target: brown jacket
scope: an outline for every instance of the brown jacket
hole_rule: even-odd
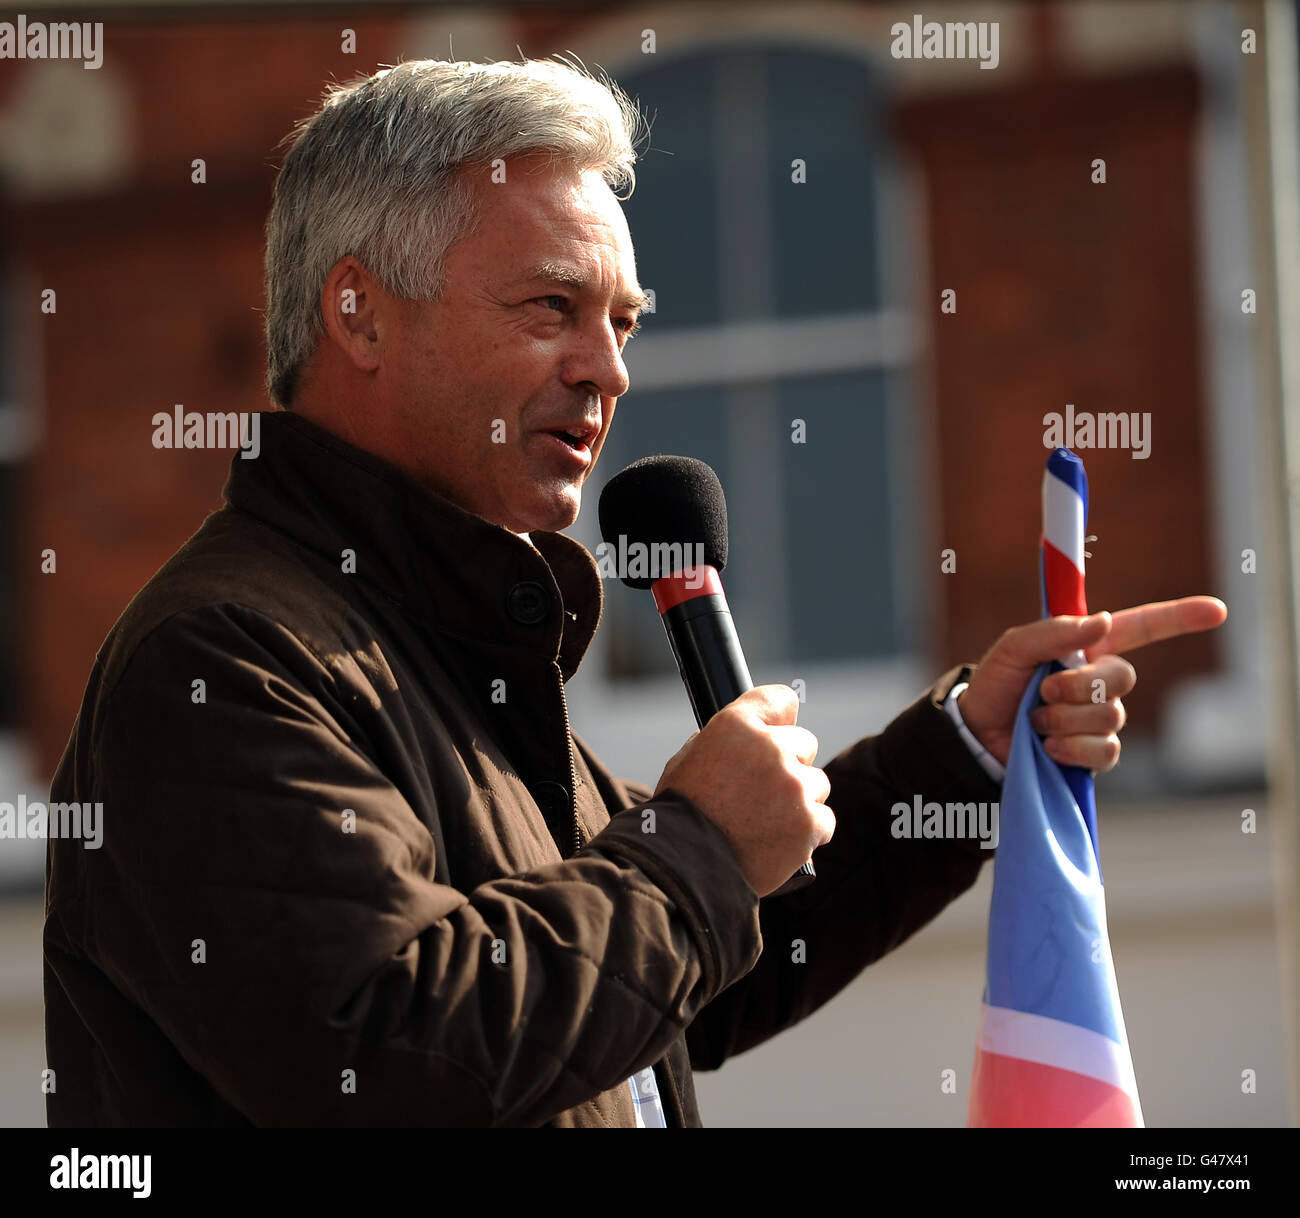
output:
[[[990,853],[972,842],[894,840],[888,829],[895,800],[993,800],[999,797],[940,707],[948,688],[971,669],[955,669],[886,728],[826,764],[838,831],[816,857],[818,880],[801,894],[759,901],[723,836],[686,798],[615,780],[570,729],[563,691],[597,628],[603,589],[591,554],[563,534],[534,534],[537,550],[502,528],[466,513],[292,413],[263,416],[261,456],[233,461],[227,500],[133,600],[100,649],[50,800],[102,802],[102,847],[50,839],[44,945],[50,1125],[635,1125],[627,1077],[653,1063],[669,1124],[699,1125],[691,1068],[710,1068],[805,1017],[967,888]],[[806,963],[793,962],[793,939],[804,939]]]

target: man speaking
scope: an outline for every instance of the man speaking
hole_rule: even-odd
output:
[[[571,729],[564,693],[599,623],[603,588],[591,554],[565,535],[629,383],[622,357],[643,300],[618,192],[631,188],[640,117],[618,88],[565,64],[419,61],[338,88],[299,130],[277,180],[266,251],[269,394],[282,409],[262,418],[260,455],[233,461],[224,504],[133,599],[99,652],[50,799],[103,802],[103,848],[50,840],[44,946],[50,1125],[268,1125],[697,1126],[691,1067],[711,1068],[807,1016],[971,885],[989,852],[972,840],[898,840],[889,830],[896,801],[995,801],[1017,705],[1038,662],[1084,648],[1091,663],[1049,680],[1037,723],[1053,756],[1101,771],[1115,764],[1133,670],[1117,651],[1222,621],[1223,604],[1206,597],[1009,629],[976,667],[955,668],[882,731],[819,768],[792,689],[768,684],[736,698],[667,762],[656,791],[614,778]],[[796,893],[769,897],[815,852],[816,882]],[[1110,698],[1090,701],[1098,677]]]

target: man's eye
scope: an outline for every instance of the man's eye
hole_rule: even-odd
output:
[[[568,302],[566,297],[558,295],[539,297],[534,303],[540,303],[545,307],[552,308],[556,311],[561,311],[567,306]]]
[[[617,323],[623,330],[625,337],[630,339],[642,330],[638,320],[626,318],[617,319]]]

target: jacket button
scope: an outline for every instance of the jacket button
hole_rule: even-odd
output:
[[[570,803],[570,792],[565,784],[551,780],[543,780],[533,784],[530,788],[530,792],[545,818],[549,821],[568,814]]]
[[[529,626],[537,625],[548,617],[550,610],[550,595],[542,585],[531,581],[524,581],[513,586],[508,595],[506,605],[507,613],[515,622]]]

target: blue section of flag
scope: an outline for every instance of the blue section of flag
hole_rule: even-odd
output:
[[[1118,1042],[1124,1039],[1105,924],[1103,891],[1094,843],[1071,789],[1056,762],[1047,755],[1028,715],[1039,703],[1039,687],[1052,665],[1040,664],[1020,704],[1002,794],[994,887],[990,911],[986,999],[991,1005],[1056,1019],[1095,1031]]]
[[[1085,470],[1081,459],[1069,449],[1057,447],[1048,458],[1047,467],[1048,472],[1063,481],[1078,493],[1082,501],[1085,527],[1089,509],[1089,500],[1088,483]]]
[[[1094,856],[1098,861],[1098,870],[1100,879],[1099,846],[1093,772],[1085,767],[1070,765],[1058,765],[1081,813],[1091,841]],[[1065,666],[1059,662],[1053,662],[1050,666],[1050,672],[1064,671]]]

